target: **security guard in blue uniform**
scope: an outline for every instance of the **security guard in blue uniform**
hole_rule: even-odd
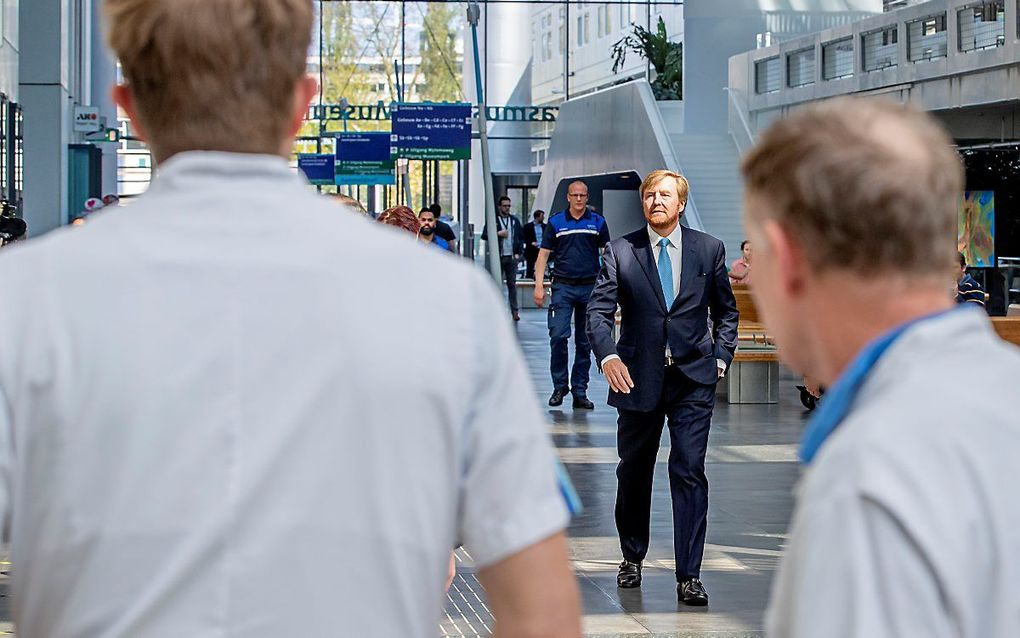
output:
[[[588,187],[583,181],[575,181],[568,186],[568,209],[555,214],[550,218],[535,267],[535,285],[534,300],[537,307],[542,307],[545,299],[544,274],[550,255],[554,257],[552,296],[548,318],[551,348],[551,373],[554,389],[549,401],[550,406],[560,406],[568,391],[573,394],[573,408],[594,409],[594,404],[586,397],[591,361],[591,348],[586,332],[587,304],[592,292],[601,264],[601,251],[610,240],[609,230],[605,219],[588,207]],[[574,321],[575,356],[573,367],[568,376],[568,342],[571,331],[571,317]]]

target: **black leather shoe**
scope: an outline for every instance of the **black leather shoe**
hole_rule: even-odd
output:
[[[635,588],[640,587],[642,578],[641,573],[641,564],[624,560],[619,567],[617,582],[619,588]]]
[[[575,396],[573,400],[573,408],[578,409],[594,410],[595,406],[586,396],[583,395],[579,396]]]
[[[549,406],[555,407],[562,405],[563,399],[567,393],[566,391],[558,389],[553,391],[553,392],[548,401]]]
[[[708,603],[708,594],[699,578],[690,578],[682,581],[678,586],[678,597],[679,601],[688,606],[706,606]]]

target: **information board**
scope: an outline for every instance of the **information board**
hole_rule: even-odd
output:
[[[333,154],[303,154],[298,156],[298,168],[305,176],[308,181],[314,185],[334,185],[336,177],[336,160]]]
[[[355,132],[336,135],[336,153],[337,163],[336,184],[385,185],[395,185],[394,169],[395,163],[390,153],[390,132]]]
[[[452,160],[471,159],[471,145],[472,105],[464,103],[445,103],[441,104],[427,103],[398,103],[391,110],[392,129],[390,154],[395,158],[434,160]]]

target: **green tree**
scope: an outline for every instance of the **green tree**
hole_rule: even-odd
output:
[[[462,77],[462,63],[458,58],[457,47],[458,33],[460,25],[460,4],[427,3],[427,8],[423,15],[423,28],[420,40],[421,71],[424,82],[422,99],[432,101],[457,101],[462,99],[461,81]]]

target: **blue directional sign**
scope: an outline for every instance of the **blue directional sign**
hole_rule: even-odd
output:
[[[336,138],[336,147],[337,165],[336,184],[391,185],[395,184],[394,169],[395,163],[390,154],[390,132],[357,132],[338,134]]]
[[[464,103],[398,103],[391,110],[392,133],[390,154],[395,158],[438,160],[450,160],[471,159],[471,135],[472,105]]]
[[[298,156],[298,168],[305,176],[312,185],[332,185],[335,183],[336,175],[335,157],[330,154],[303,154]]]

